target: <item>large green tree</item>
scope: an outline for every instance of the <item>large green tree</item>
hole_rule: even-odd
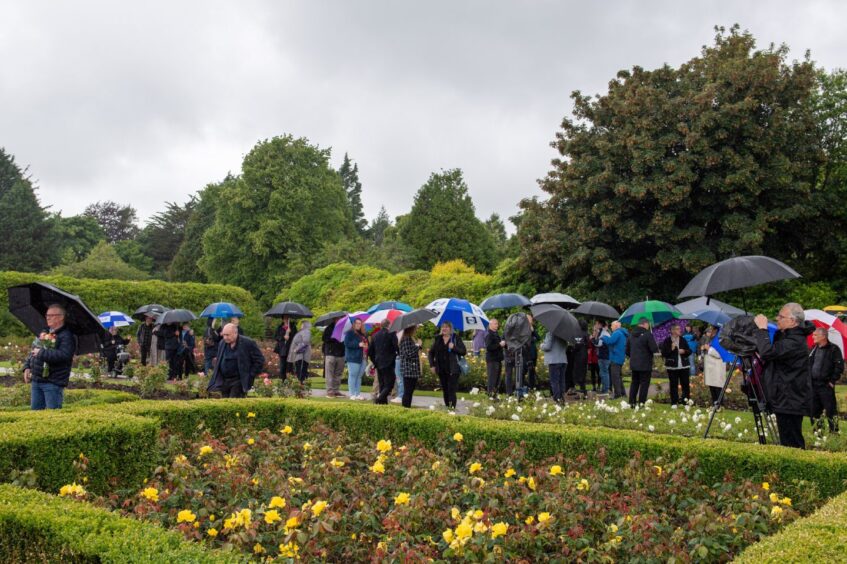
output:
[[[138,240],[147,256],[153,258],[153,271],[159,275],[164,274],[176,255],[184,239],[188,222],[196,205],[196,199],[194,195],[184,204],[165,202],[165,210],[156,214],[151,217],[139,235]]]
[[[496,253],[494,240],[485,225],[476,217],[475,209],[460,168],[433,173],[417,193],[411,211],[398,225],[399,235],[413,258],[413,267],[428,270],[436,263],[460,259],[484,272],[490,271],[496,264]]]
[[[621,303],[645,296],[673,299],[694,273],[714,262],[736,254],[765,254],[789,261],[802,271],[802,258],[810,246],[807,225],[819,214],[811,200],[822,161],[817,124],[810,100],[816,88],[816,71],[811,60],[788,63],[786,46],[757,50],[753,36],[736,28],[718,29],[714,44],[703,48],[701,54],[676,69],[666,65],[655,70],[620,71],[605,95],[592,98],[575,91],[573,118],[565,118],[553,145],[560,154],[541,186],[550,196],[545,202],[524,201],[520,229],[521,265],[541,286],[579,287],[583,296],[598,297]]]
[[[368,223],[364,215],[362,199],[362,185],[359,179],[358,172],[358,164],[351,161],[346,153],[345,153],[343,162],[338,172],[341,178],[343,187],[346,193],[351,212],[353,222],[359,234],[364,235],[368,227]]]
[[[68,217],[56,216],[56,231],[60,250],[59,252],[62,264],[69,264],[83,260],[90,252],[98,242],[105,240],[105,233],[96,220],[90,216],[79,215]]]
[[[54,222],[39,201],[34,187],[24,171],[16,164],[13,156],[0,147],[0,226],[3,235],[0,239],[0,270],[41,271],[55,264],[58,258],[59,242],[55,239]]]
[[[260,299],[270,299],[286,284],[311,270],[323,247],[345,237],[355,237],[355,230],[340,177],[329,165],[330,151],[309,144],[308,139],[287,135],[258,143],[245,158],[242,165],[242,174],[233,185],[224,187],[219,202],[214,224],[204,235],[204,255],[199,264],[211,281],[237,285],[250,290]]]
[[[175,281],[193,282],[207,282],[207,278],[204,272],[199,268],[199,263],[203,256],[203,239],[206,231],[212,227],[215,221],[217,207],[221,192],[228,186],[233,187],[236,182],[236,178],[229,174],[222,182],[210,184],[198,192],[192,212],[185,229],[185,235],[177,252],[168,269],[168,278]]]
[[[130,205],[122,205],[112,201],[99,201],[86,207],[83,214],[94,218],[103,229],[109,242],[114,243],[121,241],[134,239],[139,234],[137,211]]]
[[[100,241],[82,261],[57,267],[51,273],[81,278],[132,280],[144,280],[149,278],[148,274],[128,264],[121,259],[114,247],[105,241]]]

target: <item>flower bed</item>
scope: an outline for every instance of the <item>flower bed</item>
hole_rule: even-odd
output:
[[[518,446],[504,452],[466,443],[461,433],[442,438],[439,448],[429,449],[415,440],[402,445],[387,440],[365,443],[352,442],[347,434],[322,427],[306,430],[287,425],[273,431],[251,423],[251,413],[246,413],[245,425],[231,426],[217,437],[207,433],[189,442],[168,434],[162,439],[172,453],[172,463],[159,469],[142,488],[95,501],[181,532],[187,538],[216,547],[234,546],[247,554],[337,561],[378,559],[419,561],[431,558],[465,556],[475,560],[546,556],[597,561],[638,553],[646,558],[727,561],[746,547],[814,508],[818,493],[808,484],[753,483],[728,477],[716,484],[705,482],[695,460],[644,460],[636,454],[624,467],[610,467],[602,451],[597,459],[556,457],[530,464]],[[85,498],[89,495],[77,486],[64,489],[65,496]]]

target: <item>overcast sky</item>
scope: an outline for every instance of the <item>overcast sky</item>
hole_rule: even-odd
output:
[[[847,67],[847,2],[747,1],[696,2],[434,1],[147,1],[141,2],[0,0],[0,144],[32,172],[42,203],[69,216],[81,212],[88,203],[108,199],[135,205],[143,219],[163,208],[163,201],[182,201],[208,183],[240,170],[241,159],[258,140],[287,133],[333,149],[333,166],[338,166],[346,151],[359,166],[366,214],[371,219],[384,204],[392,216],[409,211],[414,193],[434,170],[462,167],[480,217],[496,211],[505,217],[515,214],[519,199],[540,193],[536,181],[547,173],[553,152],[549,145],[563,116],[571,112],[570,92],[601,93],[618,70],[636,65],[648,68],[687,61],[714,38],[713,26],[739,24],[753,33],[762,48],[772,42],[789,44],[792,58],[801,58],[807,48],[824,68]]]

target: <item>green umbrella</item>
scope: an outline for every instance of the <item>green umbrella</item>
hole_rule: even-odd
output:
[[[621,315],[620,319],[621,323],[632,325],[636,324],[643,319],[648,319],[652,325],[660,324],[671,319],[678,319],[682,314],[677,308],[666,302],[655,300],[648,300],[633,304]]]

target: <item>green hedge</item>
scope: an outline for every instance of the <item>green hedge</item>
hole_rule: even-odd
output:
[[[164,563],[179,562],[237,562],[242,560],[234,554],[210,550],[200,545],[184,540],[179,533],[165,530],[159,526],[119,515],[79,502],[9,485],[0,485],[0,560],[7,562],[158,562]]]
[[[82,452],[90,461],[87,488],[100,493],[106,492],[116,485],[138,485],[153,470],[159,458],[157,443],[159,426],[154,419],[133,416],[100,408],[87,408],[76,410],[53,410],[34,412],[5,412],[0,415],[0,480],[8,480],[12,470],[34,469],[39,489],[57,493],[59,487],[77,480],[72,463]]]
[[[843,562],[847,557],[847,492],[831,500],[812,515],[794,522],[780,532],[753,545],[743,552],[735,561],[744,564],[750,564],[798,562]]]
[[[246,290],[234,286],[192,283],[170,283],[157,280],[139,281],[82,279],[63,276],[54,276],[15,272],[0,272],[0,327],[0,335],[27,335],[31,334],[8,311],[8,297],[5,287],[39,281],[53,284],[67,291],[80,296],[95,314],[110,310],[116,310],[131,314],[140,306],[150,303],[159,303],[169,307],[189,309],[198,315],[209,303],[221,301],[233,302],[245,312],[243,323],[246,334],[261,336],[264,330],[262,312],[253,296]],[[198,322],[197,330],[202,328],[202,322]]]
[[[65,389],[63,409],[70,410],[104,404],[120,403],[130,401],[138,401],[139,395],[128,392],[113,390],[89,389]],[[0,388],[0,410],[29,410],[30,385],[19,384],[15,386]]]

